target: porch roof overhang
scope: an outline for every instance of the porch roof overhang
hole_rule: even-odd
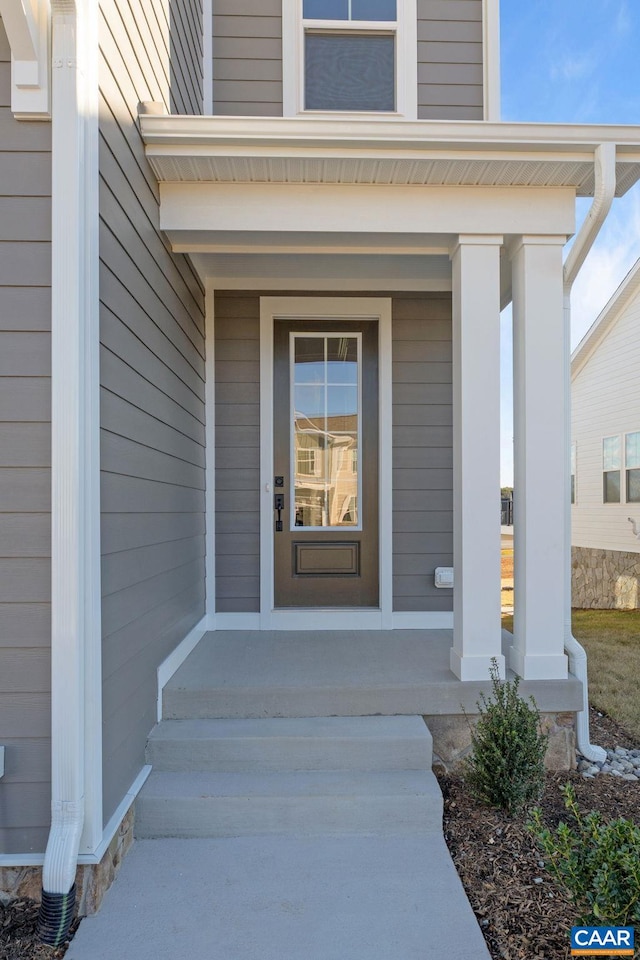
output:
[[[200,276],[226,288],[305,289],[451,290],[450,253],[458,234],[480,232],[503,235],[506,249],[512,238],[522,234],[554,234],[568,238],[575,228],[574,197],[594,195],[597,149],[604,143],[616,144],[616,196],[624,195],[640,178],[640,126],[615,126],[349,119],[172,116],[157,114],[162,105],[144,104],[139,119],[147,157],[161,187],[160,223],[175,251],[189,254]],[[501,274],[502,305],[511,299],[510,259],[503,255]]]
[[[269,118],[142,115],[139,119],[147,157],[160,182],[336,184],[377,184],[394,185],[572,187],[578,196],[594,196],[594,155],[599,144],[610,142],[616,143],[616,196],[623,196],[640,178],[640,126],[426,121],[409,122],[382,120],[324,120],[312,118]]]

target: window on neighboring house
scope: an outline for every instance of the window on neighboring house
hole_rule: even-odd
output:
[[[327,113],[395,114],[413,120],[417,115],[417,23],[416,0],[285,0],[283,32],[284,66],[284,115],[289,116],[308,111]]]
[[[640,502],[640,432],[626,434],[625,443],[626,496],[627,502],[632,503]]]
[[[296,473],[305,476],[316,476],[318,469],[316,454],[316,449],[311,447],[298,447],[296,450]]]
[[[603,444],[603,501],[606,503],[620,503],[621,450],[620,436],[604,437]]]
[[[577,450],[576,443],[575,441],[571,443],[571,503],[575,505],[576,499],[576,472]]]

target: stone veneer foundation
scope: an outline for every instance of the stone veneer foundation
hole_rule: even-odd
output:
[[[478,717],[459,715],[454,716],[428,716],[424,717],[433,739],[433,767],[447,773],[456,771],[471,751],[471,728],[477,721]],[[571,712],[541,714],[543,732],[550,734],[545,761],[546,769],[556,772],[565,772],[576,768],[575,714]]]
[[[584,547],[572,547],[572,606],[576,608],[619,609],[637,609],[640,605],[640,553],[618,551]]]
[[[104,895],[114,881],[122,862],[133,841],[134,811],[133,805],[127,813],[99,864],[81,865],[77,868],[76,879],[77,898],[76,911],[77,916],[86,916],[99,910]],[[40,901],[42,884],[42,868],[38,866],[26,867],[0,867],[0,901],[5,902],[15,899],[25,897]]]

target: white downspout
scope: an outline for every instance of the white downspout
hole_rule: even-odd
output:
[[[86,182],[97,161],[87,119],[92,78],[81,69],[88,58],[89,3],[76,4],[75,0],[52,0],[52,203],[51,364],[52,386],[51,574],[52,724],[51,826],[43,866],[43,888],[38,930],[40,940],[57,947],[65,940],[74,913],[76,868],[85,819],[87,792],[91,803],[88,824],[92,835],[96,830],[96,791],[92,773],[86,785],[85,730],[88,718],[95,724],[91,699],[96,695],[86,670],[95,669],[96,576],[98,543],[93,516],[98,505],[95,480],[95,406],[96,376],[93,339],[97,337],[91,303],[95,293],[97,252],[87,229],[89,201]]]
[[[604,143],[596,147],[594,167],[595,176],[594,199],[587,216],[576,238],[565,263],[563,281],[564,305],[565,354],[566,366],[570,366],[570,346],[571,290],[576,277],[588,254],[611,207],[616,187],[616,144]],[[564,647],[569,659],[570,671],[581,681],[583,690],[583,708],[576,716],[576,730],[578,750],[588,761],[599,762],[606,760],[606,751],[601,747],[591,744],[589,730],[589,708],[587,662],[586,651],[572,634],[571,607],[571,565],[569,561],[565,566],[565,604]],[[569,464],[571,428],[571,377],[567,376],[565,402],[565,433],[567,440],[567,462],[565,472],[565,503],[570,501],[570,469]],[[571,508],[565,510],[565,542],[567,557],[571,558]]]

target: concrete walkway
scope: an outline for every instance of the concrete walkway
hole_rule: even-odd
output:
[[[429,836],[361,836],[309,838],[249,837],[197,840],[137,840],[97,915],[83,920],[67,954],[67,960],[444,960],[490,960],[488,951],[439,831]]]

